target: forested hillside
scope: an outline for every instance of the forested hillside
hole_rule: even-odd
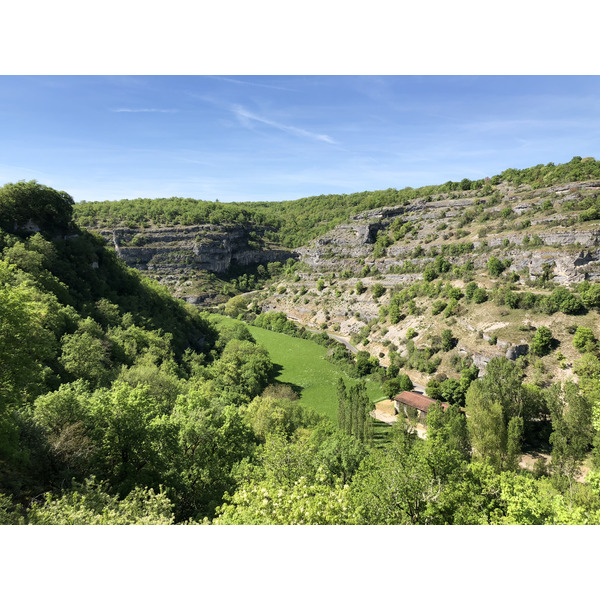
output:
[[[526,235],[536,217],[573,218],[583,232],[599,218],[596,187],[575,188],[572,183],[600,178],[598,161],[574,158],[569,164],[507,171],[489,181],[450,183],[429,188],[315,198],[271,205],[226,205],[174,199],[75,204],[69,195],[30,181],[0,187],[0,524],[600,524],[600,343],[597,329],[598,285],[592,281],[595,246],[585,249],[584,263],[535,269],[515,275],[508,257],[494,252],[532,250],[491,241],[508,230]],[[296,259],[264,266],[237,264],[242,279],[254,268],[256,293],[232,298],[218,309],[236,320],[214,321],[194,306],[173,298],[166,288],[126,265],[105,238],[83,227],[128,226],[133,226],[227,224],[263,233],[290,248],[315,238]],[[297,399],[303,391],[278,380],[282,365],[273,364],[268,348],[258,345],[244,321],[266,329],[312,340],[327,347],[325,358],[358,383],[336,382],[334,420],[306,407]],[[427,376],[428,393],[451,404],[446,410],[439,402],[427,414],[427,436],[419,438],[414,414],[375,434],[364,377],[379,383],[383,397],[411,388],[418,374]],[[505,337],[510,346],[476,364],[473,343],[497,346],[466,327],[471,316],[476,330],[482,321],[507,323],[489,331]],[[356,355],[327,337],[348,322],[355,324]],[[551,456],[530,470],[521,467],[523,452]],[[386,261],[421,248],[398,273]],[[544,208],[548,186],[570,184]],[[540,230],[532,251],[559,251],[545,243]],[[505,351],[521,338],[526,336],[526,345],[509,358]],[[490,241],[472,262],[475,241]],[[387,205],[404,211],[402,218],[379,210]],[[473,205],[442,208],[439,203],[467,201]],[[304,329],[311,323],[324,334]],[[375,209],[378,216],[358,214]],[[263,239],[243,237],[259,245]]]

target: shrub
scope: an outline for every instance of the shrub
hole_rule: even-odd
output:
[[[474,282],[471,282],[466,285],[465,290],[465,297],[470,301],[473,297],[474,292],[478,289],[478,285]]]
[[[443,351],[447,352],[456,346],[457,342],[456,338],[454,338],[450,329],[447,329],[442,332],[441,337],[441,347]]]
[[[550,352],[552,345],[552,334],[549,328],[545,326],[540,326],[537,330],[531,342],[530,349],[532,353],[538,356],[544,356]]]
[[[589,285],[587,288],[581,291],[580,296],[582,300],[586,306],[591,307],[600,308],[600,284],[594,283]]]
[[[499,277],[503,271],[504,271],[505,267],[504,263],[494,256],[493,256],[488,260],[487,267],[488,273],[493,277]]]
[[[576,314],[581,312],[584,308],[583,304],[580,299],[565,288],[559,287],[554,290],[550,296],[549,300],[553,305],[554,311],[559,310],[567,314]]]
[[[373,299],[377,299],[382,296],[385,292],[386,291],[385,287],[381,284],[377,283],[373,285],[372,289]]]
[[[531,241],[531,245],[534,246],[539,247],[537,246],[542,246],[544,243],[542,239],[539,235],[535,234],[532,239]]]
[[[447,306],[446,302],[442,300],[436,300],[432,305],[431,311],[432,315],[436,315],[443,311]]]
[[[425,268],[423,272],[423,277],[425,281],[431,281],[437,278],[438,277],[438,273],[434,266],[430,262]]]
[[[458,305],[458,301],[455,299],[451,299],[444,311],[443,315],[447,318],[452,315],[457,313],[459,309]]]
[[[504,296],[504,302],[509,308],[514,309],[518,308],[519,304],[519,297],[516,293],[511,290],[507,290]]]
[[[483,302],[487,301],[488,297],[486,290],[483,288],[477,288],[474,292],[472,297],[474,302],[477,304],[483,303]]]
[[[596,348],[596,339],[593,333],[591,328],[588,327],[578,326],[575,335],[573,339],[573,346],[581,352],[593,352]]]
[[[531,292],[526,292],[520,296],[519,306],[523,309],[531,309],[535,306],[536,302],[536,295]]]
[[[463,297],[463,293],[460,289],[456,287],[450,286],[446,293],[448,298],[452,299],[459,300]]]

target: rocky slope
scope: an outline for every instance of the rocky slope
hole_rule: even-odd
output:
[[[441,257],[451,265],[443,281],[464,291],[467,282],[472,280],[491,294],[501,286],[508,286],[517,292],[533,291],[537,294],[550,294],[539,285],[543,279],[569,288],[584,281],[600,281],[600,221],[581,217],[585,208],[595,201],[600,191],[600,181],[577,182],[536,190],[526,186],[515,188],[502,184],[487,198],[469,191],[419,199],[407,206],[388,207],[361,213],[297,251],[301,261],[295,277],[259,297],[263,310],[283,311],[291,318],[307,326],[335,331],[352,339],[359,349],[366,349],[387,365],[390,350],[406,354],[407,332],[416,331],[414,341],[417,346],[435,345],[444,329],[450,328],[459,342],[454,353],[469,358],[483,370],[492,356],[505,356],[513,360],[526,353],[536,328],[549,325],[558,341],[571,337],[576,325],[590,326],[596,331],[595,315],[544,314],[533,310],[512,310],[491,300],[478,305],[462,300],[451,315],[433,314],[431,298],[415,298],[416,309],[404,315],[400,322],[392,324],[386,313],[393,293],[423,279],[426,268]],[[578,357],[571,344],[561,344],[566,359],[547,359],[549,371],[556,371],[559,378],[572,376],[571,366]],[[506,265],[501,277],[491,277],[486,265],[493,255]],[[444,356],[440,369],[450,375],[458,373],[456,359],[450,364],[451,356]],[[417,381],[426,381],[424,374],[412,373]]]
[[[566,202],[580,202],[589,196],[596,196],[600,191],[600,181],[555,186],[544,190],[518,192],[505,186],[499,203],[486,208],[491,202],[466,192],[460,197],[428,201],[421,199],[410,205],[373,210],[355,216],[349,224],[340,225],[308,246],[298,250],[301,260],[321,274],[348,269],[356,270],[357,261],[376,268],[385,274],[395,267],[400,267],[405,259],[411,259],[418,264],[426,263],[428,258],[414,256],[416,246],[421,245],[424,250],[458,242],[472,242],[474,252],[462,254],[456,263],[463,264],[468,260],[473,260],[476,269],[484,267],[491,252],[513,260],[510,270],[516,272],[527,268],[533,278],[542,274],[544,264],[552,264],[556,281],[562,283],[572,283],[600,277],[599,257],[600,225],[598,221],[578,223],[576,212],[568,210],[561,214],[560,209]],[[383,257],[374,258],[374,245],[380,232],[385,232],[397,218],[416,225],[418,231],[412,231],[387,248]],[[524,239],[538,235],[542,242],[539,248],[524,248]],[[473,220],[460,224],[467,211],[475,212]],[[503,209],[511,209],[508,218],[502,218]],[[543,209],[544,202],[551,202],[551,207]],[[485,223],[494,223],[497,227],[487,228]]]

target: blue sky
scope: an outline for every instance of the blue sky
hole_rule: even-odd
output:
[[[70,193],[77,201],[148,197],[189,197],[226,202],[291,200],[307,196],[424,185],[491,176],[509,167],[524,168],[540,163],[569,161],[574,155],[600,157],[600,76],[80,76],[4,76],[0,76],[0,184],[29,178]]]

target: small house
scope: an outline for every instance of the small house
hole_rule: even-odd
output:
[[[420,423],[426,424],[427,412],[432,405],[436,404],[436,400],[418,392],[405,391],[393,398],[396,414],[403,413],[408,417],[416,415]],[[445,411],[451,406],[447,403],[441,403]]]

